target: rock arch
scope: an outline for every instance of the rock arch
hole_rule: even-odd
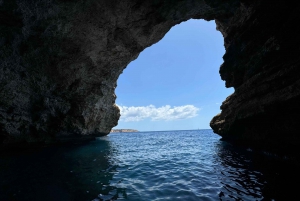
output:
[[[114,91],[118,77],[130,61],[134,60],[143,49],[159,41],[172,26],[192,18],[210,20],[215,19],[219,30],[223,34],[226,51],[220,71],[221,78],[226,81],[226,86],[235,88],[236,92],[223,102],[222,113],[213,118],[211,126],[215,132],[228,139],[278,144],[279,141],[294,145],[299,139],[296,134],[299,109],[298,103],[300,99],[298,62],[299,48],[298,32],[294,27],[299,21],[299,5],[289,5],[283,1],[270,2],[264,1],[231,0],[227,1],[215,0],[135,0],[120,1],[112,0],[71,0],[67,1],[55,0],[22,1],[14,0],[1,0],[0,5],[0,73],[0,118],[1,140],[3,144],[15,142],[51,142],[60,139],[81,136],[99,136],[108,134],[111,128],[116,125],[119,117],[119,110],[114,104],[115,98]],[[281,132],[289,133],[282,137]]]

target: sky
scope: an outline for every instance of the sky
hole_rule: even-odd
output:
[[[119,77],[117,84],[116,93],[117,97],[116,102],[121,111],[121,116],[117,126],[113,129],[135,129],[141,131],[182,130],[199,129],[206,129],[210,128],[209,123],[214,116],[220,112],[220,105],[227,97],[234,92],[234,88],[225,88],[225,82],[221,80],[219,73],[219,68],[223,61],[222,57],[225,52],[223,38],[220,32],[216,30],[216,25],[214,21],[194,20],[189,20],[173,27],[160,41],[141,52],[138,58],[130,63]]]

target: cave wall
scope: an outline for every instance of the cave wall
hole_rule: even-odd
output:
[[[226,51],[220,71],[221,78],[226,81],[226,87],[235,87],[235,92],[222,103],[222,113],[213,118],[211,126],[215,132],[228,139],[240,139],[264,141],[278,139],[282,140],[282,135],[273,135],[273,131],[286,133],[286,142],[297,142],[296,127],[299,109],[299,70],[297,70],[299,47],[298,32],[295,27],[299,21],[299,3],[291,5],[283,2],[234,0],[225,1],[221,0],[129,0],[125,1],[103,0],[0,0],[0,143],[7,144],[18,142],[34,143],[47,142],[54,142],[60,139],[84,136],[105,136],[117,123],[120,113],[115,104],[115,96],[114,91],[118,77],[130,62],[138,57],[141,51],[160,40],[172,26],[192,18],[197,19],[216,20],[218,30],[223,34]]]
[[[215,133],[220,134],[224,139],[241,144],[250,144],[260,148],[262,147],[276,152],[279,149],[289,152],[298,153],[297,149],[300,144],[299,131],[297,125],[300,120],[299,116],[300,110],[300,70],[299,65],[300,59],[299,36],[300,32],[296,27],[300,20],[300,4],[296,3],[292,5],[282,1],[264,1],[250,2],[244,3],[229,21],[217,20],[218,29],[223,33],[226,52],[223,57],[224,61],[220,68],[220,74],[222,79],[226,81],[226,87],[235,87],[235,92],[224,101],[221,107],[222,112],[213,118],[210,124]]]
[[[130,61],[134,60],[143,49],[159,41],[172,26],[193,17],[211,19],[215,16],[225,16],[235,8],[229,3],[223,3],[217,6],[209,4],[203,1],[174,1],[130,0],[126,1],[98,0],[1,0],[0,5],[0,124],[1,133],[0,142],[4,144],[19,142],[34,143],[55,141],[59,138],[72,138],[82,136],[100,136],[108,134],[117,123],[120,113],[114,102],[116,97],[114,91],[118,77]]]

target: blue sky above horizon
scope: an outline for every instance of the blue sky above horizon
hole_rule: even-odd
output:
[[[216,25],[214,21],[194,20],[189,20],[173,27],[164,37],[162,40],[141,52],[138,58],[130,63],[120,76],[118,80],[116,91],[117,98],[116,103],[121,110],[121,117],[117,125],[114,129],[128,128],[143,131],[178,130],[201,129],[206,129],[210,128],[209,123],[212,118],[220,112],[220,106],[227,96],[233,93],[233,88],[225,88],[225,83],[221,79],[219,73],[219,68],[223,61],[222,57],[225,52],[223,38],[220,32],[216,30]]]

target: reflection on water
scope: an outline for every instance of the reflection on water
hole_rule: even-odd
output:
[[[219,141],[216,145],[217,153],[215,157],[216,163],[220,163],[215,170],[220,173],[219,176],[220,183],[223,184],[219,194],[220,200],[224,200],[228,199],[228,197],[234,200],[260,200],[263,198],[262,191],[263,188],[267,182],[264,178],[262,173],[253,168],[251,158],[249,153],[243,153],[241,149],[239,152],[229,145],[224,142]]]
[[[36,200],[51,201],[86,201],[121,200],[136,201],[195,200],[199,201],[228,200],[297,200],[298,196],[299,167],[255,152],[250,149],[246,150],[234,147],[223,141],[210,130],[148,132],[119,134],[112,134],[84,145],[46,148],[41,150],[0,156],[0,201],[32,201]]]
[[[219,179],[222,186],[219,196],[221,200],[290,200],[299,200],[299,195],[297,195],[299,179],[299,167],[295,164],[291,164],[290,161],[285,161],[281,159],[272,157],[271,155],[267,155],[260,152],[254,152],[250,149],[237,148],[223,141],[217,141],[215,144],[215,148],[218,152],[215,156],[215,162],[217,163],[216,170],[219,174]]]
[[[116,165],[110,159],[117,152],[110,142],[104,139],[98,140],[85,145],[76,146],[47,148],[33,152],[28,152],[11,155],[0,155],[0,200],[6,201],[13,200],[47,200],[51,201],[62,200],[101,200],[116,199],[121,195],[126,198],[126,193],[125,189],[117,188],[110,183],[116,169]]]

